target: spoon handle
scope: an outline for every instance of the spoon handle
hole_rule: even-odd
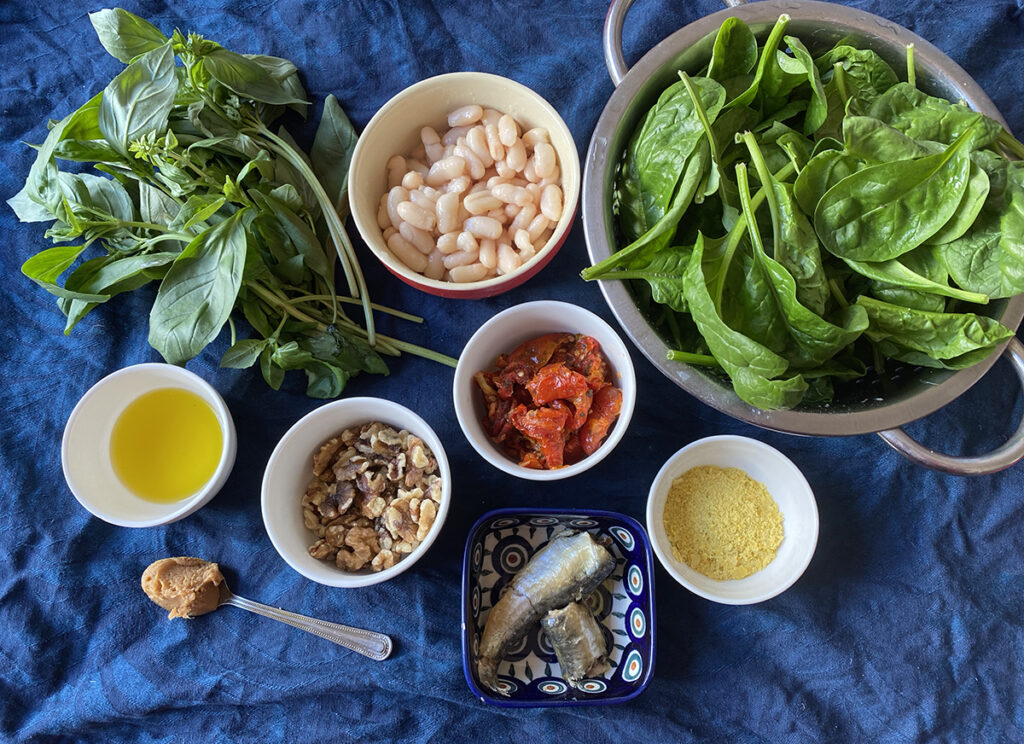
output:
[[[287,624],[313,634],[378,661],[388,658],[392,649],[392,642],[389,636],[376,632],[351,627],[305,616],[269,606],[236,595],[232,595],[222,602]]]

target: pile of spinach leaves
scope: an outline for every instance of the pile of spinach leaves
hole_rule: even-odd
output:
[[[885,372],[885,360],[955,370],[977,363],[1013,334],[1010,329],[968,307],[1024,292],[1024,164],[1005,155],[1024,157],[1024,147],[996,122],[964,105],[929,96],[916,87],[912,47],[908,49],[906,83],[877,53],[841,42],[817,57],[785,29],[790,18],[782,14],[762,46],[744,22],[730,17],[719,29],[709,64],[693,78],[680,71],[680,80],[666,89],[633,133],[619,166],[612,205],[622,248],[581,274],[586,280],[634,280],[637,300],[675,347],[669,358],[727,373],[738,396],[753,406],[769,410],[832,400],[835,382]]]
[[[328,96],[308,158],[284,128],[269,128],[289,108],[305,116],[308,103],[295,66],[283,58],[232,52],[194,33],[166,36],[148,21],[121,9],[106,9],[89,16],[104,48],[127,66],[102,91],[64,119],[52,123],[22,190],[8,202],[22,222],[54,222],[45,234],[57,244],[26,260],[21,271],[56,297],[67,319],[66,334],[91,310],[117,295],[159,281],[149,320],[149,342],[170,363],[183,364],[195,356],[229,324],[232,342],[220,365],[244,369],[258,363],[268,385],[279,389],[287,369],[305,371],[308,395],[320,398],[338,397],[350,377],[361,372],[388,374],[382,354],[412,353],[454,366],[450,357],[374,332],[373,308],[417,322],[420,318],[371,305],[355,252],[342,224],[348,208],[347,171],[357,135],[334,96]],[[232,315],[237,308],[258,335],[238,340]],[[340,261],[350,297],[335,292],[335,260]],[[340,303],[362,305],[364,327],[346,315]],[[93,169],[61,170],[61,162],[93,163]],[[83,258],[94,245],[101,255]]]

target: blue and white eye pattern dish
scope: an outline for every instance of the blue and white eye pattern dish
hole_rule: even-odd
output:
[[[626,516],[604,512],[559,513],[537,511],[528,513],[498,513],[489,519],[486,514],[471,533],[464,581],[466,632],[465,646],[473,658],[467,667],[467,679],[478,696],[497,705],[566,705],[626,701],[640,692],[649,680],[654,650],[650,547],[641,525]],[[512,579],[555,534],[567,529],[590,532],[596,538],[603,538],[616,561],[615,570],[585,601],[601,627],[607,644],[609,669],[602,676],[583,680],[575,689],[563,681],[555,653],[539,625],[511,650],[498,667],[499,681],[507,697],[489,694],[475,676],[475,661],[486,617]]]

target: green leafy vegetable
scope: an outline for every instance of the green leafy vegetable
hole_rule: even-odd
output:
[[[382,356],[408,352],[454,366],[453,359],[409,343],[375,333],[373,309],[415,321],[419,318],[371,304],[355,253],[342,221],[348,209],[345,184],[356,133],[333,95],[327,99],[309,158],[283,127],[270,128],[287,109],[306,114],[306,96],[293,63],[279,57],[236,54],[196,34],[173,33],[169,38],[143,19],[116,7],[89,16],[104,48],[127,66],[98,94],[53,126],[38,150],[24,187],[8,202],[22,222],[52,222],[45,235],[59,244],[25,260],[21,272],[55,296],[69,331],[93,309],[121,293],[160,282],[150,314],[149,343],[170,362],[184,365],[218,336],[237,308],[259,337],[237,340],[231,323],[232,344],[221,363],[242,369],[259,363],[265,380],[276,390],[288,369],[305,370],[308,394],[326,398],[340,394],[350,377],[361,372],[387,374]],[[341,263],[351,298],[335,294],[335,263]],[[365,326],[352,321],[341,307],[349,303],[362,306]],[[93,171],[61,171],[61,160],[93,163]]]
[[[1024,165],[1006,159],[1007,152],[1024,158],[1024,147],[996,122],[965,107],[917,91],[913,49],[907,48],[907,83],[876,52],[844,42],[820,50],[785,32],[789,18],[784,15],[763,36],[763,46],[742,21],[729,17],[718,30],[704,74],[680,69],[681,82],[668,87],[631,135],[616,180],[612,204],[620,250],[581,273],[584,278],[632,281],[635,301],[672,348],[668,358],[729,377],[739,398],[765,409],[828,403],[845,382],[871,373],[884,379],[886,357],[908,364],[956,369],[981,361],[1012,333],[996,320],[964,309],[1024,292]]]

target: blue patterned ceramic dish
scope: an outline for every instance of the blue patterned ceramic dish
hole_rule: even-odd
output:
[[[655,623],[652,549],[644,529],[636,520],[621,514],[596,510],[581,511],[537,509],[525,512],[514,509],[501,509],[484,514],[471,529],[464,556],[462,603],[462,645],[464,674],[473,693],[485,703],[511,707],[584,705],[618,703],[632,699],[646,688],[653,672]],[[498,695],[483,687],[476,674],[477,651],[487,615],[512,577],[558,532],[565,527],[611,538],[609,549],[617,561],[614,571],[586,601],[604,631],[609,651],[609,671],[599,677],[582,681],[575,690],[562,679],[555,654],[539,625],[498,665],[499,681],[508,696]]]

